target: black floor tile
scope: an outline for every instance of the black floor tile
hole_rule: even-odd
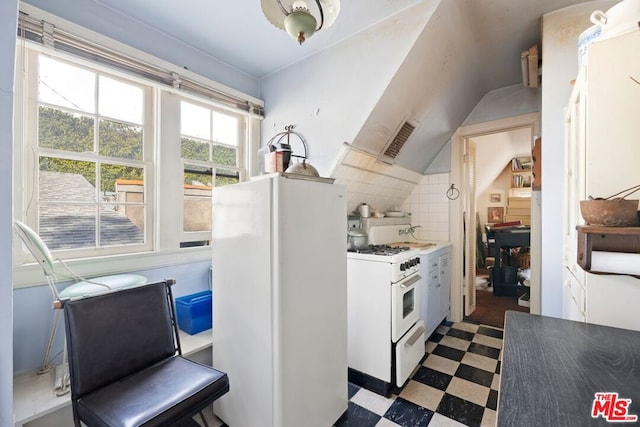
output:
[[[441,322],[442,325],[450,327],[454,325],[454,322],[448,321],[446,319]]]
[[[412,377],[413,380],[445,392],[436,411],[444,416],[468,426],[480,426],[486,408],[497,411],[499,391],[491,389],[485,406],[478,405],[455,396],[445,393],[453,377],[445,373],[420,365]],[[431,353],[458,362],[459,366],[455,374],[456,377],[490,388],[494,378],[494,373],[460,363],[466,352],[439,343],[445,335],[435,331],[428,339],[436,345]],[[433,417],[434,412],[401,398],[397,397],[383,417],[403,427],[416,427],[427,426]],[[350,401],[348,409],[335,424],[336,427],[354,426],[359,427],[374,427],[382,417]],[[449,322],[443,322],[449,329],[446,335],[469,341],[468,352],[495,359],[499,358],[500,350],[489,346],[472,342],[473,338],[476,334],[452,327],[453,323]],[[477,333],[486,336],[503,339],[503,331],[483,326],[479,326]],[[350,400],[360,390],[359,386],[353,383],[348,383],[348,396]],[[501,361],[497,362],[495,375],[499,375],[501,370]],[[396,396],[400,395],[401,388],[390,391]],[[425,358],[429,354],[425,350]]]
[[[461,364],[456,371],[455,376],[484,386],[486,387],[490,387],[493,380],[493,373],[474,367],[465,364]]]
[[[454,328],[450,328],[448,332],[447,331],[447,335],[469,341],[471,341],[475,335],[474,333]]]
[[[503,339],[503,331],[501,330],[490,328],[484,326],[480,326],[478,329],[477,333],[484,335],[485,335],[496,338]]]
[[[447,388],[450,382],[451,382],[452,376],[446,374],[432,369],[427,367],[421,366],[412,377],[413,380],[418,381],[422,383],[443,391]]]
[[[351,426],[358,427],[374,427],[382,417],[352,402],[349,402],[347,411],[341,416],[335,424],[335,427]]]
[[[497,391],[492,389],[490,391],[486,407],[495,411],[497,409],[498,393]]]
[[[433,416],[434,412],[399,397],[398,397],[384,415],[384,417],[404,427],[418,427],[427,426]]]
[[[476,354],[488,357],[495,359],[498,359],[500,354],[500,349],[498,349],[481,344],[475,343],[471,343],[468,349],[468,351]]]
[[[431,336],[429,337],[428,341],[431,341],[435,343],[439,343],[440,341],[440,340],[445,336],[437,332],[433,332]]]
[[[436,411],[437,412],[445,416],[468,426],[475,427],[481,425],[482,419],[484,412],[484,408],[478,405],[460,398],[445,393]]]
[[[438,344],[431,353],[433,354],[453,360],[460,362],[465,355],[465,351],[460,350],[456,349],[443,345]]]

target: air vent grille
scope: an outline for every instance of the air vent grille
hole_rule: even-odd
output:
[[[416,127],[408,122],[405,121],[396,135],[392,141],[386,149],[384,155],[393,159],[395,159],[404,145],[407,141]]]

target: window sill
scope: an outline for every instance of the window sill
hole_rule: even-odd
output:
[[[26,423],[40,418],[70,405],[70,394],[57,397],[53,391],[53,372],[39,376],[34,372],[14,376],[14,410],[15,426],[21,426]],[[184,356],[190,356],[202,351],[210,350],[212,346],[212,330],[210,329],[191,336],[179,330],[179,336]]]
[[[135,272],[151,269],[211,260],[211,246],[199,247],[131,254],[125,254],[93,258],[89,258],[64,261],[67,266],[80,276],[93,277],[104,275]],[[46,284],[42,269],[37,263],[32,263],[13,268],[13,289],[40,286]],[[55,269],[64,274],[64,268],[58,264]]]

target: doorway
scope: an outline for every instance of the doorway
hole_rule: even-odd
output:
[[[475,186],[482,192],[492,183],[491,173],[483,172],[483,168],[499,173],[511,159],[522,152],[510,146],[509,139],[518,134],[526,133],[527,146],[525,150],[528,156],[534,137],[538,135],[539,123],[539,113],[531,113],[526,115],[468,126],[460,127],[452,139],[451,183],[459,183],[463,197],[453,203],[451,214],[451,238],[453,246],[452,261],[452,288],[451,313],[452,319],[459,321],[473,313],[486,298],[478,298],[476,287],[477,233],[482,232],[476,225],[476,219],[484,213],[475,208],[476,196]],[[530,312],[539,314],[539,280],[540,274],[539,225],[539,193],[534,191],[531,195],[531,208],[530,279]],[[469,174],[475,168],[479,173],[470,179]],[[480,152],[471,158],[473,147]],[[488,144],[487,149],[484,154],[482,144]],[[509,195],[505,191],[504,198]],[[480,297],[488,296],[482,293]]]

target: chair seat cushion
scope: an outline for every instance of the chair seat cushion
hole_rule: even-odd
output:
[[[105,387],[78,400],[77,405],[78,416],[86,425],[98,427],[170,426],[177,425],[187,417],[191,417],[229,390],[229,383],[227,375],[208,366],[203,365],[180,356],[173,356],[122,380]]]
[[[117,275],[113,275],[97,277],[78,282],[68,286],[58,293],[61,299],[82,297],[107,291],[111,289],[118,289],[139,286],[143,285],[147,283],[147,278],[141,275],[129,274],[121,274]]]

